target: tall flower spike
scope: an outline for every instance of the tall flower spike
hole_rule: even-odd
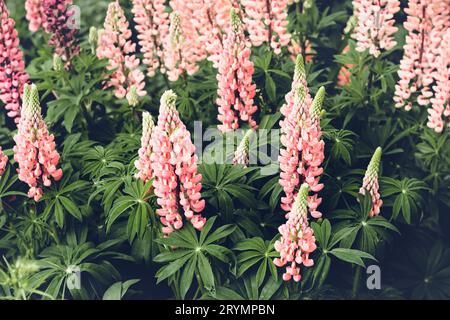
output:
[[[176,109],[176,94],[170,90],[165,92],[161,98],[161,103],[157,126],[155,127],[151,136],[151,143],[152,153],[150,157],[154,176],[153,186],[159,207],[156,212],[161,217],[161,221],[164,226],[162,230],[166,235],[183,227],[183,221],[180,212],[180,207],[182,208],[186,219],[190,221],[196,229],[201,230],[207,220],[200,215],[205,206],[205,201],[201,199],[201,184],[202,176],[197,173],[197,157],[195,153],[195,147],[191,140],[190,133],[182,122]]]
[[[238,164],[242,165],[246,168],[249,164],[250,148],[250,142],[251,138],[254,133],[254,129],[249,129],[244,136],[237,149],[234,155],[233,162],[234,165]]]
[[[436,60],[436,69],[434,76],[436,83],[433,87],[434,93],[434,97],[430,98],[431,106],[427,111],[429,113],[427,126],[439,133],[443,131],[445,122],[447,123],[450,116],[450,55],[449,51],[450,45],[450,28],[443,34],[441,43],[436,50],[439,51]],[[447,120],[444,122],[444,118]]]
[[[31,32],[35,32],[39,30],[39,29],[42,25],[44,19],[43,6],[43,0],[26,0],[25,4],[26,14],[26,18],[29,22],[29,29]]]
[[[88,43],[90,44],[92,53],[93,55],[94,53],[95,56],[97,47],[98,41],[98,33],[99,33],[97,28],[93,26],[91,26],[89,30]]]
[[[201,41],[200,36],[193,22],[193,4],[184,0],[171,0],[170,5],[173,11],[170,16],[170,21],[169,34],[164,42],[164,55],[166,71],[170,81],[175,81],[184,73],[192,76],[199,68],[197,63],[207,57],[206,49],[204,45]]]
[[[236,0],[191,0],[190,5],[192,9],[192,16],[191,21],[198,33],[198,38],[200,42],[205,49],[209,59],[216,66],[220,57],[220,53],[223,49],[223,41],[224,33],[228,32],[229,28],[231,27],[230,18],[230,10],[234,8],[239,11],[239,5]]]
[[[279,227],[280,239],[276,241],[274,247],[280,254],[280,258],[274,258],[274,264],[279,267],[283,267],[287,265],[285,273],[283,275],[283,280],[288,281],[292,279],[298,283],[301,279],[301,273],[300,266],[310,267],[314,265],[314,261],[308,257],[316,248],[315,239],[313,229],[309,226],[307,214],[308,210],[307,199],[309,189],[307,184],[302,184],[291,210],[287,216],[287,222]]]
[[[22,53],[19,46],[18,32],[15,28],[15,23],[13,19],[9,17],[9,13],[4,0],[0,0],[0,23],[1,25],[0,32],[0,100],[5,104],[5,108],[8,112],[7,115],[12,118],[18,123],[20,116],[20,106],[22,102],[22,98],[24,85],[28,82],[29,77],[25,70],[25,65]]]
[[[365,195],[366,191],[369,192],[372,199],[372,207],[369,213],[369,217],[374,217],[380,213],[380,209],[383,203],[380,197],[379,191],[378,176],[382,152],[381,147],[378,147],[374,153],[367,168],[363,181],[363,185],[360,189],[360,194]]]
[[[421,106],[427,106],[430,102],[430,98],[433,96],[432,87],[438,66],[437,59],[441,47],[448,52],[441,42],[444,34],[450,26],[450,5],[448,0],[408,0],[408,7],[404,9],[407,14],[407,19],[403,24],[408,33],[406,37],[404,48],[404,54],[400,63],[399,80],[395,88],[395,94],[394,99],[396,107],[400,108],[404,107],[406,111],[411,110],[414,101],[417,96],[417,103]],[[437,125],[439,131],[441,126]]]
[[[45,32],[51,35],[49,41],[49,45],[55,47],[55,53],[59,55],[68,64],[70,64],[70,60],[79,53],[80,49],[76,39],[77,29],[69,24],[75,13],[73,10],[69,10],[69,6],[72,5],[73,0],[42,0],[42,5],[43,19],[42,24]]]
[[[291,91],[286,96],[286,102],[281,109],[284,119],[280,121],[281,133],[281,142],[282,146],[279,157],[281,173],[279,182],[282,187],[285,194],[281,199],[281,206],[283,210],[290,211],[296,195],[298,188],[303,182],[307,183],[313,192],[317,193],[323,188],[323,184],[319,183],[320,176],[324,170],[320,167],[324,159],[324,144],[320,127],[320,120],[319,116],[325,93],[325,88],[320,88],[313,102],[306,82],[305,67],[304,69],[303,59],[300,54],[297,59]],[[316,218],[321,217],[321,213],[317,209],[322,200],[315,194],[309,198],[309,204],[312,216]]]
[[[246,122],[253,128],[257,128],[256,121],[252,118],[257,109],[253,99],[256,93],[256,85],[252,83],[252,78],[254,71],[254,65],[250,60],[251,50],[247,47],[244,33],[241,22],[234,9],[231,9],[231,16],[232,26],[227,34],[224,41],[224,48],[218,60],[218,73],[217,77],[218,83],[218,97],[216,101],[219,107],[219,112],[218,119],[221,123],[218,127],[220,131],[226,132],[239,128],[239,120]]]
[[[19,165],[18,173],[19,179],[29,185],[28,196],[38,202],[43,193],[42,186],[50,187],[52,178],[56,181],[60,180],[62,176],[62,170],[56,168],[60,157],[57,151],[53,135],[49,134],[47,127],[42,117],[37,87],[34,84],[30,86],[26,85],[24,91],[24,102],[22,106],[21,117],[18,126],[18,131],[14,139],[16,144],[14,147],[14,159]]]
[[[141,147],[138,152],[139,155],[139,159],[135,161],[135,166],[138,170],[135,177],[144,181],[145,182],[149,181],[153,177],[152,173],[151,162],[152,147],[151,146],[151,137],[154,127],[154,123],[152,117],[150,113],[145,111],[143,113],[141,145]]]
[[[108,87],[114,87],[115,96],[120,99],[126,98],[131,106],[137,105],[136,99],[145,95],[145,76],[139,68],[140,60],[135,57],[136,46],[131,40],[132,34],[127,21],[123,10],[120,6],[118,1],[114,1],[109,4],[106,18],[104,24],[104,30],[99,31],[99,42],[97,50],[97,56],[101,59],[105,58],[109,60],[108,70],[112,70],[113,72],[107,84]]]
[[[144,57],[143,62],[147,67],[147,75],[152,78],[156,73],[157,69],[162,66],[163,56],[163,43],[169,31],[169,15],[166,11],[165,0],[133,0],[133,6],[132,11],[136,25],[136,30],[138,33],[139,44]]]
[[[392,36],[399,30],[394,25],[395,23],[394,14],[400,10],[400,0],[353,0],[354,14],[357,20],[355,31],[353,37],[357,42],[357,51],[363,52],[368,49],[370,54],[376,57],[380,56],[381,50],[391,50],[396,44]]]
[[[8,161],[8,157],[4,154],[1,145],[0,148],[0,177],[4,174]]]
[[[288,0],[242,0],[241,3],[245,10],[246,15],[244,19],[244,22],[250,35],[250,40],[254,46],[259,46],[266,42],[267,42],[277,55],[281,52],[281,47],[286,46],[290,43],[291,36],[287,31],[288,22],[287,13]]]
[[[305,95],[305,104],[298,107],[302,107],[302,110],[296,110],[302,112],[308,112],[308,109],[304,106],[311,105],[312,101],[307,84],[306,79],[306,75],[304,62],[303,58],[301,54],[298,54],[295,63],[294,75],[292,84],[291,89],[285,97],[286,103],[281,107],[280,111],[284,117],[288,117],[290,113],[294,110],[295,106],[295,98],[301,87]],[[279,122],[282,130],[283,130],[284,124],[283,120]]]
[[[301,161],[298,170],[297,170],[300,175],[309,186],[310,190],[315,193],[308,198],[308,206],[312,217],[317,219],[322,217],[322,215],[317,209],[323,200],[316,194],[323,189],[324,185],[320,183],[320,176],[323,172],[321,165],[324,159],[324,142],[322,138],[322,134],[320,124],[320,115],[325,96],[325,91],[324,87],[321,87],[314,98],[310,111],[309,118],[305,121],[303,123],[301,130],[301,137],[299,146],[301,154]]]

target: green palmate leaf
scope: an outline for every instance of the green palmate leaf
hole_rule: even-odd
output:
[[[180,286],[180,298],[185,298],[193,283],[194,275],[201,290],[214,294],[216,282],[212,266],[215,262],[225,263],[229,265],[235,264],[235,259],[232,251],[221,245],[215,244],[215,242],[222,241],[234,232],[237,227],[229,225],[224,225],[213,231],[213,226],[217,217],[211,217],[207,222],[199,236],[190,223],[185,225],[183,229],[172,232],[168,237],[156,240],[167,247],[167,251],[163,251],[154,258],[154,262],[169,262],[169,264],[159,269],[156,275],[158,279],[158,283],[167,278],[176,279]],[[172,251],[170,247],[176,247],[178,250]],[[180,277],[176,276],[178,273]]]
[[[354,139],[357,135],[353,132],[348,130],[339,130],[331,129],[333,130],[324,131],[324,137],[332,142],[331,153],[332,157],[336,159],[341,159],[348,165],[350,165],[352,160],[351,158],[351,154],[353,150],[355,143],[356,143]]]
[[[256,273],[256,279],[258,286],[262,285],[266,277],[267,269],[269,269],[272,276],[276,279],[278,278],[275,266],[273,263],[273,259],[279,255],[274,248],[274,243],[275,239],[270,242],[257,237],[248,239],[244,240],[237,243],[234,249],[235,250],[240,252],[237,257],[238,265],[238,277],[242,276],[243,274],[257,266]]]
[[[381,183],[381,194],[384,199],[385,197],[385,205],[392,206],[393,210],[392,213],[393,219],[397,219],[400,213],[402,213],[402,217],[407,223],[411,223],[411,218],[412,214],[417,212],[417,209],[423,202],[422,192],[428,189],[425,183],[416,179],[408,179],[398,180],[387,177],[383,177],[380,179]]]
[[[140,239],[143,238],[148,226],[152,220],[153,210],[149,203],[151,195],[148,191],[151,185],[151,181],[145,184],[140,180],[132,180],[131,178],[124,181],[125,188],[124,186],[123,192],[126,194],[117,198],[114,203],[110,211],[107,213],[106,226],[107,231],[109,231],[113,225],[122,215],[128,215],[127,228],[127,236],[131,244],[136,237]]]

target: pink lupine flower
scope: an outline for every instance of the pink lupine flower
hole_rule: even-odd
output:
[[[400,0],[353,0],[354,11],[354,15],[357,19],[357,23],[353,37],[357,42],[356,50],[362,52],[368,49],[370,54],[376,57],[380,56],[381,50],[391,50],[396,44],[392,36],[399,30],[394,25],[395,23],[394,14],[400,10]]]
[[[4,174],[8,161],[8,157],[4,154],[1,145],[0,148],[0,177]]]
[[[170,16],[170,20],[169,35],[165,38],[164,52],[165,66],[169,81],[176,81],[184,73],[191,75],[198,71],[198,62],[206,58],[206,49],[200,41],[199,34],[188,17],[192,17],[192,11],[185,1],[175,1],[171,0],[171,5],[174,10]]]
[[[43,194],[42,186],[50,187],[52,178],[56,181],[60,180],[62,176],[62,170],[56,168],[60,157],[55,147],[54,136],[49,133],[46,125],[42,117],[37,87],[34,84],[30,86],[26,85],[24,91],[24,101],[22,107],[20,121],[18,125],[18,131],[14,139],[16,144],[14,147],[14,159],[19,165],[18,174],[19,180],[27,183],[29,187],[28,196],[38,202]]]
[[[235,151],[233,160],[233,164],[238,164],[242,165],[246,168],[249,164],[250,150],[250,142],[251,138],[255,131],[253,129],[249,129],[244,136],[242,140],[239,144],[236,151]]]
[[[151,137],[154,127],[154,123],[151,116],[149,112],[143,112],[143,125],[141,141],[141,147],[138,152],[139,156],[139,159],[135,161],[135,167],[139,170],[136,174],[136,178],[143,180],[145,182],[149,181],[153,176],[151,166],[151,155],[152,151],[151,144]]]
[[[297,111],[308,112],[308,106],[311,106],[312,100],[306,80],[306,75],[303,57],[300,53],[296,58],[295,65],[294,76],[290,91],[287,94],[285,98],[286,102],[281,108],[280,111],[284,118],[287,118],[291,112],[296,108],[295,100],[300,88],[304,91],[305,100],[303,105],[297,105],[303,109]],[[283,131],[285,121],[281,120],[280,123],[281,128]]]
[[[439,43],[437,50],[440,51],[436,60],[436,69],[434,76],[436,83],[433,87],[434,95],[430,100],[432,107],[427,110],[429,114],[427,126],[439,133],[443,131],[444,127],[444,116],[447,120],[450,116],[450,39],[450,27],[443,35],[442,39]]]
[[[223,33],[227,31],[230,27],[229,13],[233,5],[234,1],[226,0],[190,0],[190,6],[192,10],[192,17],[191,22],[198,32],[199,36],[199,40],[204,46],[208,55],[210,60],[214,62],[214,59],[218,57],[223,48]]]
[[[296,189],[300,184],[300,178],[297,170],[300,160],[300,154],[298,150],[300,135],[300,118],[302,114],[307,114],[308,108],[312,103],[312,99],[307,86],[303,58],[299,54],[297,57],[292,85],[290,92],[285,97],[286,103],[281,107],[280,111],[284,118],[280,120],[281,138],[281,142],[284,148],[281,149],[279,158],[281,171],[280,176],[280,183],[284,190],[285,196],[281,198],[281,206],[284,211],[289,211],[294,201]]]
[[[281,198],[281,206],[283,210],[290,211],[297,192],[297,188],[303,183],[307,183],[311,189],[315,194],[307,199],[311,214],[315,218],[320,218],[321,214],[317,209],[322,200],[317,194],[323,188],[323,184],[319,183],[320,176],[324,170],[320,167],[324,159],[324,142],[321,136],[320,119],[320,110],[323,103],[325,92],[324,87],[320,88],[313,102],[312,101],[307,87],[302,56],[300,54],[297,60],[292,89],[286,96],[286,104],[282,106],[281,111],[285,118],[280,121],[281,133],[282,133],[281,140],[283,147],[280,151],[279,159],[281,172],[279,182],[283,188],[285,196]]]
[[[3,0],[0,0],[0,53],[0,100],[5,104],[5,108],[8,112],[7,115],[12,118],[18,123],[20,115],[20,108],[24,85],[28,82],[29,77],[25,70],[25,65],[22,51],[20,50],[19,43],[18,33],[15,27],[15,23],[13,19],[9,17],[9,12]]]
[[[286,270],[283,276],[283,280],[288,281],[292,279],[296,282],[301,281],[301,273],[300,266],[311,267],[315,263],[309,256],[317,247],[315,241],[314,233],[313,229],[309,226],[307,213],[308,213],[307,197],[309,188],[307,184],[302,184],[291,210],[287,215],[287,222],[278,228],[281,238],[275,242],[274,247],[280,254],[280,258],[274,258],[274,264],[279,267],[286,266]]]
[[[157,125],[153,130],[151,137],[151,143],[152,153],[150,157],[154,176],[153,186],[155,194],[158,198],[157,202],[160,207],[157,211],[163,225],[163,233],[168,234],[183,227],[183,221],[180,212],[180,207],[182,208],[186,219],[190,221],[196,229],[201,230],[207,220],[200,215],[205,206],[205,201],[201,199],[201,184],[202,176],[197,173],[197,157],[195,153],[195,147],[191,140],[190,134],[181,120],[175,106],[176,94],[170,90],[165,92],[161,98],[161,105]]]
[[[254,65],[250,60],[251,50],[247,47],[243,29],[240,20],[233,9],[231,13],[232,26],[224,39],[224,48],[217,60],[218,73],[217,77],[218,83],[218,97],[216,102],[219,106],[219,112],[218,119],[221,123],[218,127],[220,131],[226,132],[239,128],[239,120],[246,122],[253,128],[257,127],[256,121],[253,119],[253,115],[257,110],[253,99],[256,93],[256,85],[252,83],[252,78],[254,71]]]
[[[323,200],[316,194],[323,189],[324,185],[320,183],[320,176],[323,172],[323,168],[321,166],[324,160],[324,142],[322,138],[322,134],[320,124],[320,116],[321,110],[325,96],[325,90],[322,86],[317,93],[310,109],[309,115],[306,121],[304,121],[301,130],[301,136],[298,147],[301,154],[302,160],[299,165],[298,172],[303,179],[308,184],[310,189],[314,194],[308,198],[308,206],[312,217],[317,218],[315,219],[321,218],[322,214],[317,209]]]
[[[364,195],[368,191],[372,199],[372,207],[369,213],[369,217],[374,217],[380,213],[380,209],[383,203],[384,202],[380,199],[378,179],[378,175],[382,152],[382,150],[379,146],[374,153],[367,168],[363,181],[363,184],[359,192]]]
[[[163,43],[169,32],[169,15],[166,11],[165,0],[133,0],[133,6],[132,11],[134,15],[134,20],[136,24],[136,30],[138,33],[139,44],[144,57],[143,63],[147,65],[147,74],[150,78],[154,76],[158,68],[163,67]]]
[[[48,44],[55,47],[55,53],[59,55],[69,65],[71,58],[78,54],[80,50],[76,37],[77,31],[75,27],[71,25],[71,21],[75,12],[69,8],[73,1],[71,0],[42,0],[42,10],[43,16],[42,25],[45,32],[51,34],[51,37]]]
[[[31,32],[35,32],[39,30],[39,29],[42,25],[44,19],[43,6],[43,0],[26,0],[25,4],[26,14],[26,18],[29,22],[29,29]]]
[[[395,88],[395,94],[394,99],[396,107],[400,108],[404,107],[406,111],[411,110],[413,103],[413,98],[417,97],[417,103],[422,106],[426,106],[430,103],[430,99],[433,95],[432,88],[437,65],[437,58],[443,35],[450,26],[450,5],[447,0],[440,0],[436,1],[428,0],[408,0],[408,7],[404,9],[408,16],[404,26],[408,33],[406,37],[404,48],[404,54],[400,63],[399,80]]]
[[[289,44],[291,36],[287,31],[288,22],[287,17],[287,12],[288,0],[242,0],[241,3],[244,8],[246,15],[244,19],[244,22],[249,33],[251,42],[255,46],[259,46],[266,42],[270,45],[268,46],[273,49],[276,54],[281,53],[281,47],[286,46]]]
[[[105,58],[109,60],[108,70],[112,70],[113,72],[106,86],[115,88],[114,92],[116,97],[121,99],[126,98],[131,106],[137,105],[137,97],[141,97],[146,94],[144,81],[145,77],[143,73],[139,68],[140,60],[135,57],[136,46],[130,39],[132,34],[127,21],[123,10],[120,6],[118,1],[114,1],[109,4],[106,18],[104,24],[104,30],[99,31],[99,42],[97,50],[97,56],[101,59]]]

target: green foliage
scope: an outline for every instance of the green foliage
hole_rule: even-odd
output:
[[[424,202],[420,191],[428,189],[424,182],[417,179],[409,179],[407,178],[400,181],[389,177],[385,177],[381,180],[384,187],[381,194],[389,200],[393,199],[393,205],[392,218],[396,220],[400,212],[401,212],[404,219],[407,223],[411,223],[411,217],[412,213],[417,213],[419,205]]]
[[[274,249],[274,244],[275,238],[271,241],[264,241],[263,239],[255,237],[238,242],[234,249],[234,250],[242,252],[236,257],[239,265],[237,275],[239,277],[243,275],[247,271],[251,272],[249,269],[258,264],[256,275],[256,281],[259,286],[264,282],[267,272],[270,271],[269,277],[273,277],[276,281],[278,278],[277,271],[275,266],[271,260],[279,255]]]
[[[108,232],[116,220],[123,214],[127,213],[128,217],[127,229],[127,233],[129,241],[132,242],[136,236],[142,239],[147,229],[150,219],[154,222],[153,210],[148,202],[151,196],[151,195],[148,191],[151,186],[151,180],[145,184],[140,180],[131,180],[131,177],[125,180],[125,186],[123,190],[124,194],[123,196],[117,197],[107,214],[106,219],[106,231]],[[113,192],[107,188],[106,191]]]
[[[81,51],[65,68],[54,68],[53,48],[47,45],[48,36],[41,30],[30,34],[25,18],[24,1],[8,1],[8,7],[15,21],[28,72],[39,90],[43,115],[50,133],[54,136],[64,178],[44,188],[44,197],[37,202],[27,196],[27,184],[19,180],[13,147],[17,126],[6,114],[0,101],[0,144],[9,161],[0,180],[0,299],[178,299],[370,299],[449,299],[450,237],[450,146],[447,129],[440,135],[427,127],[427,108],[414,103],[411,111],[396,109],[393,100],[405,31],[398,16],[397,46],[375,58],[367,52],[358,52],[348,32],[342,33],[351,14],[352,1],[296,1],[288,7],[289,30],[295,45],[276,54],[266,44],[251,48],[251,60],[254,64],[253,81],[257,88],[254,104],[259,108],[254,117],[260,128],[257,143],[250,143],[250,154],[258,160],[247,167],[231,164],[235,148],[219,152],[220,146],[236,147],[243,138],[238,135],[196,136],[217,126],[217,69],[206,59],[198,63],[199,69],[194,75],[183,75],[175,82],[168,81],[167,75],[157,71],[154,77],[146,79],[146,94],[133,109],[125,99],[116,98],[112,88],[105,87],[105,80],[113,71],[106,68],[108,61],[97,59],[87,38],[90,26],[101,28],[109,0],[96,1],[83,15],[79,36]],[[280,184],[279,149],[267,155],[263,151],[279,144],[279,135],[273,135],[283,117],[280,110],[291,87],[295,64],[292,49],[300,50],[305,62],[306,81],[313,97],[323,85],[327,94],[319,117],[325,148],[319,210],[324,216],[319,219],[308,218],[318,247],[309,257],[315,261],[312,267],[301,266],[301,283],[285,282],[272,260],[280,255],[275,249],[279,226],[285,222],[286,212],[279,206],[284,193]],[[199,158],[198,169],[202,176],[202,196],[207,205],[201,214],[208,219],[202,231],[197,231],[186,220],[182,229],[165,236],[156,210],[160,207],[151,181],[145,183],[135,178],[135,164],[140,146],[142,111],[149,111],[156,123],[161,94],[171,88],[177,95],[177,109],[193,140],[202,137],[202,149],[196,148]],[[375,149],[380,146],[383,152],[378,174],[382,204],[379,216],[369,217],[372,199],[359,193],[365,171]],[[371,264],[379,265],[383,272],[382,290],[367,291],[362,287],[364,268]],[[337,82],[338,72],[344,65],[350,72],[350,83],[340,87]],[[79,274],[82,280],[80,290],[67,285]],[[128,20],[131,5],[122,1]],[[88,0],[77,0],[77,6],[87,7]],[[137,40],[135,26],[131,24],[133,42]],[[202,132],[193,126],[195,121],[201,121]],[[143,61],[139,46],[136,57]]]
[[[181,298],[185,297],[190,288],[195,275],[202,288],[214,296],[215,292],[215,279],[213,270],[211,266],[211,257],[229,265],[231,273],[234,262],[234,256],[232,251],[223,246],[216,244],[219,240],[227,237],[234,232],[235,227],[231,225],[225,225],[218,228],[213,232],[210,232],[213,225],[216,219],[213,217],[208,220],[203,229],[198,236],[193,227],[189,224],[180,231],[171,233],[169,237],[157,240],[159,243],[167,247],[178,247],[177,251],[164,251],[155,257],[154,261],[168,264],[160,269],[155,273],[159,283],[160,282],[170,277],[175,278],[178,286],[176,288]],[[179,272],[181,268],[184,272]]]

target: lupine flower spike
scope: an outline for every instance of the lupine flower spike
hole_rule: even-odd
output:
[[[207,57],[205,46],[200,41],[199,35],[197,31],[194,27],[189,18],[192,17],[192,11],[187,3],[183,0],[171,1],[171,5],[174,10],[170,16],[169,34],[164,42],[164,55],[166,72],[170,81],[176,81],[184,73],[191,75],[198,71],[199,67],[197,63]]]
[[[71,58],[78,54],[80,50],[76,37],[77,29],[69,23],[73,19],[74,11],[69,9],[69,6],[72,5],[73,0],[42,0],[42,6],[43,18],[42,25],[45,32],[51,34],[51,37],[49,41],[49,45],[55,47],[55,53],[59,55],[66,63],[69,66]]]
[[[234,155],[233,162],[234,165],[238,164],[242,165],[246,168],[249,164],[250,150],[250,142],[251,138],[254,133],[254,129],[249,129],[244,136],[244,137],[238,146],[238,147]]]
[[[3,152],[2,147],[0,147],[0,177],[4,174],[8,162],[8,158]]]
[[[321,136],[320,119],[320,110],[325,96],[325,92],[324,88],[320,88],[314,100],[311,99],[306,82],[306,78],[302,56],[298,55],[292,89],[286,96],[286,104],[280,109],[285,118],[280,121],[282,146],[279,157],[281,173],[279,183],[283,188],[285,195],[281,199],[281,206],[283,210],[290,211],[296,195],[298,188],[302,183],[306,182],[315,194],[307,199],[313,217],[320,218],[321,214],[317,209],[321,202],[321,198],[317,197],[317,193],[322,190],[323,184],[319,183],[320,176],[323,171],[321,165],[324,159],[324,142]]]
[[[307,121],[305,121],[302,127],[301,139],[300,143],[302,144],[301,150],[302,154],[302,160],[298,170],[299,174],[303,177],[305,182],[309,185],[310,189],[314,194],[308,197],[308,206],[312,217],[317,219],[322,217],[322,213],[317,210],[322,201],[322,198],[318,197],[318,192],[323,189],[324,185],[319,183],[321,174],[323,173],[323,169],[321,166],[324,160],[324,148],[325,144],[322,138],[322,135],[320,123],[320,116],[325,96],[325,91],[324,87],[321,87],[314,98],[310,111],[309,117]]]
[[[236,0],[193,0],[190,4],[192,8],[192,18],[191,20],[198,32],[200,41],[205,48],[210,60],[217,64],[216,60],[223,48],[223,33],[228,31],[231,25],[230,23],[229,14],[232,7],[235,7]]]
[[[380,213],[380,209],[383,203],[380,197],[379,191],[378,176],[382,152],[382,148],[378,147],[372,157],[368,166],[363,180],[363,184],[359,191],[363,196],[368,191],[372,199],[372,207],[369,216],[374,217]]]
[[[219,106],[219,112],[218,119],[221,123],[218,127],[220,131],[227,132],[239,128],[239,120],[246,122],[254,129],[258,126],[252,116],[257,110],[253,99],[256,93],[256,85],[252,83],[252,78],[254,71],[254,65],[250,60],[251,50],[247,47],[244,33],[241,22],[234,9],[231,9],[231,16],[232,26],[224,41],[224,48],[218,60],[218,73],[217,77],[218,83],[218,97],[216,102]]]
[[[143,180],[145,182],[149,181],[153,176],[151,166],[151,156],[152,152],[151,143],[151,137],[154,127],[154,123],[152,117],[150,113],[145,111],[143,114],[143,125],[141,141],[141,147],[138,152],[139,154],[139,159],[135,161],[135,167],[139,170],[136,174],[136,178]]]
[[[168,34],[169,30],[169,15],[166,11],[165,0],[133,0],[133,6],[132,11],[136,25],[136,30],[138,33],[139,44],[144,57],[143,62],[147,67],[147,75],[152,78],[155,75],[158,68],[163,67],[163,46],[164,40]]]
[[[394,25],[395,23],[394,14],[400,10],[400,0],[353,0],[354,12],[357,22],[353,37],[357,42],[356,50],[362,52],[368,49],[370,54],[377,58],[381,54],[381,50],[391,50],[396,44],[392,36],[399,30]]]
[[[274,258],[274,264],[279,267],[286,266],[286,270],[283,276],[283,280],[288,281],[292,279],[296,282],[301,281],[301,273],[300,266],[311,267],[315,263],[309,256],[316,248],[314,233],[308,222],[308,203],[307,199],[309,186],[306,184],[302,184],[291,210],[287,216],[287,222],[278,228],[281,238],[275,242],[274,247],[280,254],[280,258]]]
[[[400,63],[399,80],[396,86],[394,99],[396,107],[411,111],[415,98],[419,106],[428,106],[431,102],[432,108],[428,109],[429,116],[427,126],[438,132],[442,132],[444,127],[443,116],[449,118],[450,114],[449,99],[450,101],[449,76],[450,60],[448,52],[449,43],[448,36],[450,25],[450,4],[448,0],[410,0],[406,9],[407,17],[404,27],[408,32],[405,42],[403,58]]]
[[[98,30],[96,27],[92,26],[91,26],[89,30],[88,43],[89,43],[91,47],[91,51],[95,56],[98,43]]]
[[[436,50],[440,51],[436,60],[436,71],[434,72],[435,84],[433,87],[434,95],[430,100],[431,104],[431,108],[428,108],[428,121],[427,126],[439,133],[444,130],[444,120],[445,118],[448,126],[450,114],[450,54],[448,49],[450,48],[450,29],[449,27],[443,35],[442,41]]]
[[[115,93],[116,97],[121,99],[126,98],[131,106],[137,105],[138,99],[146,94],[144,80],[145,76],[139,68],[140,60],[135,57],[136,46],[131,40],[132,34],[127,21],[123,10],[120,6],[118,0],[109,4],[106,18],[104,24],[104,30],[99,31],[99,42],[97,50],[97,55],[100,59],[105,58],[109,60],[108,70],[112,70],[113,74],[111,75],[107,85],[115,88]]]
[[[291,36],[287,31],[288,22],[287,17],[287,12],[288,0],[242,0],[241,3],[245,10],[246,15],[244,19],[244,22],[250,35],[250,40],[254,46],[259,46],[266,41],[276,54],[281,53],[281,47],[287,46],[290,42]]]
[[[293,83],[292,81],[291,89],[285,97],[286,103],[282,106],[280,110],[282,114],[286,119],[295,107],[295,98],[301,88],[302,91],[304,91],[305,99],[305,105],[311,105],[312,101],[307,85],[306,78],[305,67],[303,58],[301,54],[298,54],[296,60],[294,74]],[[302,105],[297,106],[304,108],[300,111],[304,112],[308,110]],[[283,120],[280,123],[281,128],[283,129]]]
[[[29,22],[29,29],[31,32],[35,32],[39,30],[39,29],[42,25],[44,19],[45,19],[43,11],[43,0],[26,0],[25,4],[26,14],[26,18]]]
[[[18,131],[14,139],[16,144],[14,147],[14,159],[19,165],[18,173],[19,179],[29,185],[28,196],[38,202],[43,194],[42,186],[49,187],[53,178],[56,182],[62,178],[62,170],[56,168],[60,157],[55,147],[54,136],[49,133],[46,125],[42,117],[37,87],[34,84],[30,86],[26,85],[24,91],[24,102],[22,106],[20,121],[18,125]]]
[[[179,210],[182,208],[185,218],[190,221],[196,229],[201,230],[207,220],[200,215],[205,206],[205,201],[201,199],[201,184],[202,176],[197,173],[197,157],[195,153],[195,147],[191,140],[190,133],[182,122],[176,109],[176,94],[170,90],[165,92],[161,98],[161,104],[158,122],[151,135],[151,144],[152,152],[150,157],[154,176],[153,186],[159,207],[157,211],[163,225],[163,233],[168,234],[183,227],[183,221]]]
[[[53,60],[53,70],[57,72],[61,72],[64,68],[64,64],[61,57],[59,55],[55,54],[54,53]]]
[[[22,102],[22,98],[24,85],[28,82],[29,77],[25,70],[25,65],[22,52],[19,47],[19,42],[18,33],[15,27],[15,23],[13,19],[9,17],[9,13],[4,0],[0,0],[0,53],[0,100],[5,104],[5,108],[8,112],[7,115],[12,118],[18,123],[20,116],[20,106]]]

